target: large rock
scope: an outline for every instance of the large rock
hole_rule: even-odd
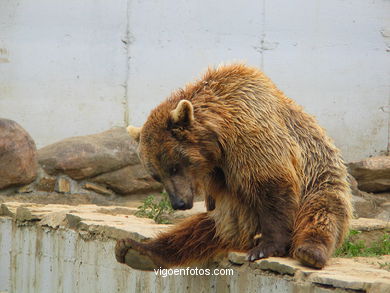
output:
[[[381,192],[390,191],[390,156],[379,156],[365,159],[361,161],[349,163],[348,166],[350,174],[357,180],[359,189],[364,191],[378,193],[376,192]]]
[[[37,153],[35,143],[28,133],[18,124],[12,120],[4,119],[0,119],[0,189],[11,186],[18,185],[27,184],[33,181],[37,174]]]
[[[358,183],[354,177],[350,174],[349,173],[347,179],[350,185],[351,190],[352,194],[353,195],[357,196],[361,196],[361,192],[358,188]]]
[[[376,216],[379,212],[379,208],[375,203],[375,201],[371,200],[369,200],[360,196],[353,195],[351,201],[353,206],[354,212],[354,216],[358,218],[372,218]]]
[[[149,176],[141,165],[133,165],[111,172],[100,175],[89,180],[104,185],[108,187],[117,193],[122,194],[127,194],[142,193],[156,191],[162,191],[162,185]]]
[[[354,216],[358,218],[362,217],[365,218],[374,218],[386,220],[390,219],[390,193],[377,193],[375,194],[362,191],[358,189],[358,183],[353,176],[349,175],[348,178],[351,187],[352,195],[352,202],[354,210]]]
[[[122,168],[128,165],[140,164],[136,151],[136,146],[127,133],[125,128],[115,128],[98,134],[69,138],[42,148],[38,152],[39,162],[44,170],[50,175],[65,174],[74,179],[78,180],[83,179]]]

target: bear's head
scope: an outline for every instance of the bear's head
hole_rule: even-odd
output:
[[[126,129],[130,135],[138,144],[138,154],[143,165],[152,177],[163,184],[169,196],[173,208],[181,210],[192,208],[194,195],[203,195],[218,164],[221,154],[217,136],[212,129],[212,124],[205,122],[206,118],[201,111],[195,111],[193,104],[187,100],[170,99],[152,111],[144,125],[140,128],[130,126]]]

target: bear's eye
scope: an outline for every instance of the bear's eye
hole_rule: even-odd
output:
[[[153,173],[152,177],[155,181],[160,182],[161,182],[161,179],[158,175],[154,174]]]
[[[179,170],[179,167],[178,166],[174,166],[169,169],[169,174],[172,176],[177,174]]]

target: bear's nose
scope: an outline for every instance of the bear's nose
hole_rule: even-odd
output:
[[[172,205],[173,209],[178,210],[184,210],[186,209],[184,201],[180,200],[173,202]]]

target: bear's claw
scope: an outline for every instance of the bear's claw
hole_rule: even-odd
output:
[[[298,247],[295,252],[295,257],[303,263],[304,265],[318,269],[322,269],[325,265],[327,260],[327,258],[324,252],[320,247],[313,245],[307,244],[305,244]]]
[[[119,263],[123,263],[135,269],[142,270],[150,271],[154,269],[159,268],[152,259],[152,258],[144,253],[141,248],[141,244],[132,239],[128,238],[126,239],[122,239],[117,241],[115,248],[115,254],[116,258]]]
[[[287,253],[287,245],[277,245],[271,242],[265,241],[259,244],[250,250],[247,254],[247,260],[252,262],[259,259],[266,258],[272,256],[285,256]]]

